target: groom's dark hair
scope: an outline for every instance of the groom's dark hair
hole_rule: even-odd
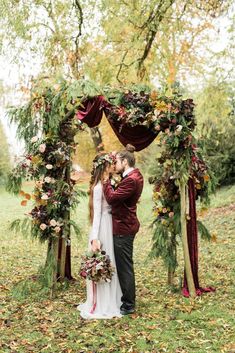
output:
[[[130,167],[134,167],[135,165],[135,157],[134,155],[135,147],[130,144],[127,144],[125,150],[123,150],[117,153],[118,157],[122,160],[126,159]]]

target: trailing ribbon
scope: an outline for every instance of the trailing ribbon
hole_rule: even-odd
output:
[[[93,299],[92,309],[91,309],[90,313],[93,314],[96,308],[97,300],[97,286],[96,282],[92,281],[92,285]]]

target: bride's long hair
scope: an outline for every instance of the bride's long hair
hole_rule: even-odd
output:
[[[89,190],[89,220],[91,224],[93,221],[94,212],[93,205],[93,198],[94,188],[98,183],[99,181],[103,182],[103,176],[106,169],[106,168],[112,164],[110,160],[110,162],[105,160],[105,156],[109,155],[106,153],[101,153],[95,157],[93,161],[93,168],[91,172],[91,176]]]

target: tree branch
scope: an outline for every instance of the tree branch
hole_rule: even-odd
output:
[[[74,0],[74,6],[76,10],[79,22],[79,31],[76,37],[75,41],[76,47],[78,46],[78,42],[79,38],[82,34],[83,15],[82,7],[81,6],[78,0]]]
[[[76,70],[72,70],[76,78],[77,78],[79,69],[78,70],[79,54],[79,38],[81,37],[82,33],[83,17],[83,13],[82,8],[80,4],[79,0],[74,0],[73,7],[74,5],[75,10],[78,20],[78,32],[76,36],[75,37],[74,44],[75,42],[75,60],[72,66]]]
[[[119,69],[116,76],[117,81],[121,83],[121,79],[120,81],[119,76],[123,67],[124,65],[125,67],[125,63],[124,62],[129,50],[130,49],[127,49],[124,54],[122,58],[121,63],[119,65]]]
[[[161,0],[156,10],[156,11],[150,14],[148,20],[145,24],[145,26],[149,27],[149,29],[146,35],[146,43],[143,54],[138,60],[138,64],[137,75],[141,77],[141,73],[143,68],[144,62],[148,56],[150,51],[151,51],[152,45],[158,30],[158,28],[160,24],[164,18],[164,16],[168,10],[173,4],[176,0],[170,0],[168,4],[162,9],[160,8],[165,5],[165,1]],[[151,28],[150,25],[153,21],[154,19],[154,29]]]

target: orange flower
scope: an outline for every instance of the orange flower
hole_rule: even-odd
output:
[[[203,177],[205,182],[209,181],[210,180],[210,176],[208,175],[204,175]]]
[[[26,192],[25,197],[28,201],[29,200],[31,199],[31,195],[27,193]]]
[[[23,200],[22,202],[21,200],[21,206],[26,206],[27,204],[27,200]]]

